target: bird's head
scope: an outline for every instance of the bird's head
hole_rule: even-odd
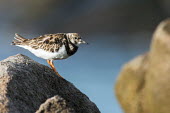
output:
[[[83,44],[89,44],[87,43],[81,39],[81,36],[77,33],[67,33],[66,35],[69,40],[74,44],[78,46],[78,45]]]

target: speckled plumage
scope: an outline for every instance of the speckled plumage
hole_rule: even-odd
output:
[[[14,40],[14,45],[26,45],[32,47],[34,49],[42,49],[46,51],[55,52],[53,51],[58,51],[61,46],[65,43],[66,43],[65,33],[59,33],[55,34],[47,34],[31,39],[23,39],[23,41],[16,40],[18,41],[15,42]],[[17,38],[18,36],[22,37],[20,35],[16,34]]]
[[[15,39],[12,43],[14,45],[20,46],[18,45],[27,46],[28,46],[36,50],[37,49],[42,49],[49,52],[57,52],[60,48],[64,44],[67,50],[68,55],[72,55],[77,51],[78,47],[76,44],[72,43],[70,39],[73,37],[68,37],[70,36],[66,34],[70,34],[75,35],[73,36],[81,39],[79,34],[77,33],[58,33],[56,34],[47,34],[31,39],[26,39],[21,36],[17,34],[15,36],[16,41]]]
[[[47,61],[55,72],[60,76],[56,70],[54,69],[53,60],[65,59],[74,54],[75,54],[78,49],[78,45],[87,42],[83,41],[78,33],[58,33],[56,34],[47,34],[31,39],[27,39],[23,37],[18,34],[15,34],[15,40],[11,43],[14,45],[24,48],[28,50],[38,57],[42,58],[47,60]]]

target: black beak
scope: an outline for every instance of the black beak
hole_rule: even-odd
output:
[[[85,44],[89,44],[88,43],[82,40],[81,43]]]

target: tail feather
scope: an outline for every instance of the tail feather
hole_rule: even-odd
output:
[[[21,45],[23,41],[24,43],[25,39],[26,41],[27,39],[16,33],[15,34],[14,40],[15,39],[14,41],[13,39],[12,45]]]

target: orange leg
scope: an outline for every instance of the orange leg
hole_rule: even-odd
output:
[[[53,63],[53,60],[47,60],[47,62],[51,67],[54,72],[60,77],[63,78],[57,71]]]

